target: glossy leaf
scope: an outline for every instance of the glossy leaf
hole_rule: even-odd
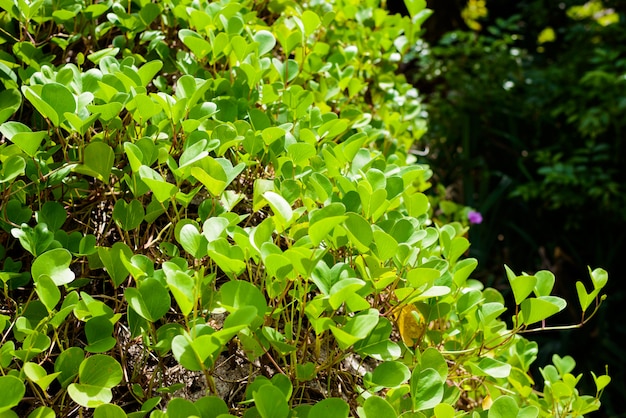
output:
[[[92,142],[84,148],[83,164],[78,165],[75,169],[77,172],[91,176],[96,178],[107,184],[109,183],[110,174],[115,160],[115,154],[113,150],[109,145],[102,142]]]
[[[123,230],[128,231],[137,228],[143,221],[145,215],[143,206],[139,200],[134,199],[129,202],[122,200],[118,200],[115,204],[113,210],[113,217],[116,222]]]
[[[111,279],[115,286],[120,286],[128,276],[129,272],[124,265],[120,254],[123,253],[127,260],[134,256],[132,251],[124,242],[115,242],[112,247],[98,247],[97,251],[98,255]]]
[[[72,282],[75,278],[75,274],[69,267],[72,261],[72,256],[70,252],[63,248],[57,248],[48,251],[42,254],[35,259],[31,268],[31,274],[36,283],[41,276],[47,276],[53,281],[56,286],[61,286]]]
[[[2,395],[0,398],[0,413],[7,411],[16,406],[17,406],[22,399],[25,393],[25,387],[23,382],[15,376],[8,375],[6,376],[0,376],[0,392]]]
[[[348,404],[344,400],[337,398],[328,398],[315,403],[308,414],[308,418],[348,418],[350,411]]]
[[[516,276],[509,268],[508,266],[505,266],[507,277],[511,286],[514,295],[515,301],[517,305],[521,304],[524,299],[534,290],[537,280],[535,276],[528,276],[524,275],[520,276]]]
[[[443,400],[444,391],[444,385],[445,381],[441,378],[438,372],[432,369],[428,368],[421,370],[419,368],[415,368],[412,374],[410,382],[410,389],[411,397],[414,409],[419,411],[433,408]]]
[[[124,295],[130,306],[133,310],[143,318],[151,322],[154,322],[163,317],[171,307],[171,300],[168,291],[162,283],[156,279],[148,278],[140,282],[138,288],[134,288],[130,287],[125,289]]]
[[[539,322],[552,316],[564,309],[566,306],[566,302],[564,299],[554,296],[543,296],[538,298],[530,298],[523,301],[521,305],[521,310],[523,317],[524,324],[528,325]]]

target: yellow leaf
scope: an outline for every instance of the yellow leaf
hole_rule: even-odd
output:
[[[403,341],[407,346],[412,347],[420,343],[426,328],[426,322],[422,314],[414,305],[410,304],[403,307],[400,311],[396,318],[397,326]]]

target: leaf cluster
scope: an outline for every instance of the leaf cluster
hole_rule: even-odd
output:
[[[551,295],[554,277],[545,272],[517,277],[507,271],[517,306],[510,327],[501,316],[506,310],[501,293],[470,278],[478,262],[465,256],[470,245],[465,224],[434,222],[428,196],[430,168],[416,163],[410,147],[425,133],[418,91],[395,72],[428,14],[423,1],[407,2],[411,17],[391,16],[375,2],[312,2],[304,6],[290,1],[252,2],[59,2],[0,1],[3,25],[2,100],[9,104],[0,121],[1,279],[5,298],[0,315],[1,416],[52,417],[56,416],[133,417],[272,417],[305,416],[523,417],[581,415],[599,408],[599,398],[610,377],[599,376],[595,396],[579,395],[571,357],[558,358],[542,372],[546,385],[539,394],[528,372],[538,348],[520,335],[564,308],[566,302]],[[594,269],[592,293],[579,286],[583,324],[606,282],[606,272]],[[189,378],[204,385],[194,396],[179,396]],[[230,374],[244,369],[245,377],[229,382]]]

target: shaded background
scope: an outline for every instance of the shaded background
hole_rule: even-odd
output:
[[[429,116],[429,130],[422,143],[430,152],[423,160],[434,169],[436,183],[445,186],[445,195],[458,203],[478,209],[485,221],[470,231],[471,255],[479,260],[478,279],[506,292],[505,263],[517,273],[548,269],[554,272],[557,280],[554,293],[569,300],[569,307],[549,324],[575,324],[581,320],[574,282],[582,281],[591,289],[588,268],[602,267],[610,273],[605,293],[609,296],[595,317],[581,329],[525,335],[539,343],[538,367],[550,363],[553,354],[573,356],[577,363],[574,373],[583,373],[581,393],[595,394],[595,386],[590,371],[604,375],[606,366],[612,379],[602,398],[602,410],[593,417],[626,417],[623,401],[626,396],[626,354],[619,342],[626,338],[625,297],[620,261],[626,253],[626,59],[626,1],[471,0],[428,0],[428,5],[434,12],[425,25],[424,44],[418,44],[402,70],[419,89]],[[403,1],[387,1],[389,10],[406,14]],[[535,381],[542,380],[536,370]]]

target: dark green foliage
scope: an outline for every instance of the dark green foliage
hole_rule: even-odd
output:
[[[623,142],[625,94],[624,8],[622,2],[559,2],[527,1],[512,3],[487,1],[489,16],[483,20],[482,32],[450,32],[428,47],[416,49],[414,80],[425,96],[429,118],[429,130],[424,139],[431,147],[430,162],[438,182],[449,186],[448,194],[461,204],[478,208],[485,216],[485,222],[470,233],[472,252],[481,262],[480,275],[487,284],[496,281],[502,261],[530,271],[548,267],[560,276],[559,293],[567,296],[575,293],[574,282],[585,274],[585,264],[591,260],[612,270],[620,270],[619,256],[624,250],[626,158]],[[565,339],[555,335],[555,341],[540,339],[551,352],[566,351],[593,344],[599,354],[587,360],[585,367],[596,368],[595,358],[609,359],[619,374],[626,373],[623,357],[609,340],[626,332],[620,322],[612,323],[610,318],[617,317],[624,299],[623,286],[615,283],[610,287],[614,305],[608,304],[594,334],[572,333]],[[623,390],[615,387],[615,399],[621,399]]]

